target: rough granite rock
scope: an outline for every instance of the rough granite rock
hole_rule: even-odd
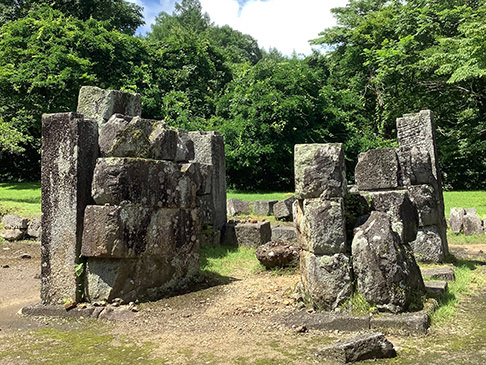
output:
[[[359,155],[357,164],[355,170],[355,180],[359,190],[374,190],[393,189],[398,187],[398,173],[399,169],[398,162],[398,158],[395,149],[372,149]]]
[[[295,145],[294,152],[295,180],[295,196],[298,199],[325,198],[341,198],[345,196],[347,186],[346,181],[345,173],[344,154],[342,144],[335,143],[333,144],[309,144]]]
[[[281,239],[297,243],[297,237],[296,230],[294,227],[282,226],[272,226],[272,240]]]
[[[55,304],[61,302],[66,298],[77,301],[82,294],[78,290],[80,279],[75,272],[75,267],[79,262],[84,209],[91,201],[91,186],[93,170],[98,156],[98,125],[95,121],[85,120],[82,115],[71,113],[42,115],[42,149],[41,172],[42,207],[41,270],[41,299],[44,304]]]
[[[475,208],[465,208],[465,214],[463,218],[463,231],[466,236],[477,234],[482,234],[484,233],[482,220],[479,217]]]
[[[33,238],[38,239],[41,237],[42,230],[41,223],[41,218],[32,218],[28,224],[27,233],[28,236]]]
[[[276,200],[263,200],[259,201],[254,201],[253,204],[253,213],[257,215],[264,216],[269,216],[273,214],[273,209],[274,205],[279,201]]]
[[[386,213],[373,211],[366,223],[358,228],[352,242],[353,267],[357,285],[357,292],[363,295],[370,304],[376,306],[379,310],[388,311],[395,313],[407,310],[410,304],[424,293],[424,285],[419,268],[416,263],[410,246],[401,243],[397,234],[393,231],[391,218]]]
[[[182,172],[178,165],[168,161],[132,158],[99,158],[95,166],[92,188],[92,195],[95,202],[100,205],[108,204],[113,205],[118,205],[125,201],[140,204],[151,207],[166,208],[194,208],[196,204],[196,191],[200,182],[191,179],[197,174],[186,174]],[[194,166],[195,170],[200,166]]]
[[[318,198],[316,199],[307,199],[302,201],[298,201],[296,223],[298,244],[301,248],[319,255],[331,255],[337,253],[349,252],[349,248],[346,242],[346,238],[343,197],[330,200],[323,200]]]
[[[392,228],[400,237],[402,243],[409,243],[415,239],[417,234],[419,219],[416,208],[409,198],[409,193],[405,190],[396,190],[394,191],[372,192],[367,193],[367,197],[371,199],[372,210],[374,210],[386,213],[391,217],[392,223]]]
[[[433,172],[432,164],[429,152],[423,146],[413,146],[408,148],[398,149],[398,156],[400,164],[400,186],[421,185],[436,185],[437,182]]]
[[[15,229],[24,230],[28,228],[29,219],[20,217],[17,215],[4,215],[2,219],[2,222],[3,228],[8,229]]]
[[[368,334],[360,335],[347,340],[338,342],[333,345],[320,349],[316,354],[317,356],[338,362],[339,363],[345,363],[362,361],[370,359],[374,359],[391,358],[396,357],[396,352],[392,343],[388,341],[382,333],[372,333]]]
[[[453,207],[450,208],[449,223],[452,231],[457,234],[461,232],[463,228],[463,222],[465,213],[466,213],[463,208]]]
[[[280,239],[276,239],[269,242],[256,248],[255,254],[260,263],[267,268],[283,267],[297,265],[300,255],[300,249],[296,246],[290,242],[285,240]]]
[[[255,223],[242,223],[236,224],[235,229],[235,233],[238,246],[249,247],[257,247],[266,243],[270,241],[272,232],[271,230],[271,226],[269,222],[259,222]]]
[[[8,241],[15,241],[23,239],[25,236],[26,231],[16,228],[10,229],[3,228],[1,232],[0,233],[0,237],[1,237]]]
[[[190,253],[199,240],[200,230],[199,218],[197,209],[193,210],[175,209],[159,209],[155,210],[142,206],[129,204],[122,206],[86,206],[81,254],[87,257],[112,258],[135,258],[141,256],[176,256],[182,253]]]
[[[86,119],[94,120],[97,121],[100,126],[108,120],[115,113],[131,116],[140,116],[142,109],[140,95],[116,90],[105,90],[97,87],[89,86],[83,86],[80,90],[78,98],[78,102],[77,113],[83,114]]]
[[[250,214],[251,209],[250,208],[250,203],[246,201],[244,201],[237,199],[233,198],[227,200],[227,214],[230,216],[234,216],[244,214]]]
[[[302,288],[304,298],[306,298],[314,308],[326,311],[332,311],[351,298],[353,291],[353,281],[350,255],[340,253],[332,255],[316,255],[310,252],[301,251],[300,267]]]
[[[293,219],[292,210],[292,206],[295,200],[295,199],[294,195],[290,197],[285,199],[281,201],[278,201],[273,207],[273,212],[276,219],[279,220],[292,221]]]
[[[437,225],[441,223],[441,214],[443,217],[444,213],[440,209],[439,204],[441,204],[437,201],[435,189],[430,185],[413,185],[407,187],[411,201],[413,202],[417,210],[419,221],[419,226],[422,227],[426,226]]]
[[[410,243],[417,261],[422,262],[430,262],[439,263],[444,261],[445,257],[442,245],[442,240],[439,232],[437,226],[430,226],[428,227],[420,227],[418,231],[416,239]]]

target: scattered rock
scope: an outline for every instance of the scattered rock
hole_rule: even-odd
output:
[[[424,270],[422,272],[422,276],[425,277],[437,280],[454,281],[455,281],[455,277],[454,270],[450,267],[444,267],[440,268],[436,268]]]
[[[446,291],[448,286],[447,281],[444,281],[434,280],[432,281],[426,281],[424,282],[426,290],[428,295],[432,297],[437,297],[435,298],[442,296]]]
[[[238,246],[249,247],[257,247],[270,241],[272,232],[270,222],[257,222],[255,223],[240,223],[235,225],[235,232],[237,244]]]
[[[256,248],[255,254],[260,263],[267,268],[284,267],[294,265],[296,264],[299,258],[300,254],[300,249],[288,241],[277,239],[260,246]]]
[[[2,268],[7,268],[11,267],[7,264],[3,265],[2,264]]]
[[[295,199],[294,195],[290,197],[276,203],[273,207],[273,213],[276,219],[279,220],[292,221],[293,217],[292,212],[292,206],[295,200]]]
[[[21,255],[20,258],[23,259],[31,259],[31,255],[25,253]]]
[[[68,301],[70,302],[66,302],[64,305],[65,310],[68,311],[72,310],[72,309],[76,308],[77,304],[75,301]]]
[[[484,232],[482,224],[482,220],[478,217],[477,212],[475,208],[467,208],[469,209],[465,209],[465,214],[463,218],[463,227],[464,235],[469,236],[469,235],[478,234],[483,234]]]
[[[397,355],[392,343],[388,341],[382,333],[372,333],[355,337],[342,342],[338,342],[332,345],[319,350],[316,354],[317,357],[321,357],[341,363],[345,363],[361,361],[369,359],[392,358]]]
[[[227,214],[230,216],[234,216],[242,214],[249,214],[250,212],[250,204],[249,202],[236,199],[232,198],[234,199],[228,199],[227,202]]]
[[[297,242],[297,237],[296,230],[294,227],[282,226],[283,227],[277,226],[273,226],[272,229],[272,240],[281,239],[293,242]]]
[[[273,214],[274,210],[273,211],[274,205],[279,201],[275,200],[263,200],[261,201],[254,201],[253,204],[253,210],[254,214],[262,216],[269,216]]]
[[[464,216],[466,211],[462,208],[455,207],[451,207],[450,210],[449,220],[449,224],[451,228],[452,231],[457,234],[460,233],[463,227]]]

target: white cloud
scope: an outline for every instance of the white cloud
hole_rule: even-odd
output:
[[[312,51],[308,41],[318,37],[318,33],[327,28],[335,25],[335,21],[330,12],[331,8],[345,6],[348,0],[268,0],[264,1],[258,0],[248,0],[239,14],[240,7],[237,0],[200,0],[204,11],[208,13],[212,21],[218,25],[228,25],[244,33],[249,34],[258,40],[259,45],[267,50],[272,47],[276,48],[284,54],[289,55],[294,51],[300,54],[308,54]],[[145,26],[137,31],[142,34],[151,30],[150,26],[161,11],[172,12],[175,2],[181,0],[128,0],[144,7]]]

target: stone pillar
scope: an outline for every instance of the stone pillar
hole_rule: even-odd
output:
[[[64,299],[79,300],[80,281],[75,272],[75,267],[79,260],[83,227],[84,208],[91,203],[91,184],[93,171],[98,153],[98,126],[96,122],[84,119],[82,115],[73,113],[45,114],[42,120],[42,155],[41,168],[42,202],[41,289],[41,298],[43,303],[48,304],[60,303]]]
[[[298,244],[302,248],[300,265],[301,271],[301,281],[304,298],[308,298],[313,307],[324,310],[333,310],[350,298],[353,290],[350,251],[346,238],[344,207],[344,198],[347,188],[345,174],[344,154],[341,144],[310,144],[295,146],[295,196],[297,200],[294,204],[294,222],[296,227]]]
[[[449,252],[446,233],[447,227],[444,212],[444,205],[442,187],[435,136],[435,130],[433,114],[430,110],[424,110],[414,114],[407,114],[397,119],[398,153],[400,164],[400,184],[409,190],[411,200],[416,205],[419,216],[419,231],[416,239],[412,244],[417,259],[423,261],[442,262]]]
[[[200,205],[203,211],[203,224],[212,227],[218,236],[225,226],[227,220],[226,209],[226,169],[224,145],[223,137],[217,132],[188,132],[188,139],[192,142],[194,150],[194,162],[209,166],[210,179],[211,183],[210,193],[199,196]]]

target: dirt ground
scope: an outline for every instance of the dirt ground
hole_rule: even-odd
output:
[[[292,289],[298,280],[298,273],[279,275],[270,272],[236,273],[225,285],[214,286],[154,302],[141,304],[139,312],[132,318],[116,321],[30,317],[21,317],[17,313],[22,307],[39,301],[40,246],[37,242],[0,244],[0,364],[74,363],[99,363],[210,364],[303,364],[326,363],[314,356],[315,349],[357,334],[314,330],[303,332],[282,323],[279,315],[298,309],[291,297]],[[388,338],[395,344],[399,355],[397,359],[380,362],[437,364],[447,363],[486,363],[486,287],[460,305],[459,314],[452,324],[431,329],[427,336],[399,337],[389,334]],[[460,246],[450,248],[460,256],[480,263],[477,270],[484,270],[482,264],[486,263],[486,245]]]

